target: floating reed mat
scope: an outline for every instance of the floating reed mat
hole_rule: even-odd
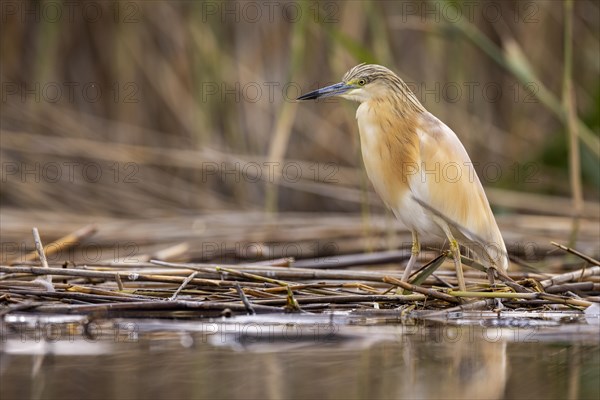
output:
[[[373,269],[372,264],[394,261],[393,251],[343,255],[343,264],[330,268],[316,260],[302,260],[299,268],[291,258],[239,264],[178,263],[155,260],[134,263],[110,262],[53,264],[48,262],[42,242],[38,230],[34,228],[35,253],[16,263],[0,265],[0,316],[15,312],[85,314],[97,316],[159,317],[195,318],[239,314],[301,312],[320,312],[330,310],[389,309],[404,313],[411,310],[448,310],[501,307],[505,310],[582,310],[600,300],[600,262],[592,257],[557,243],[550,244],[566,258],[576,258],[563,264],[584,266],[568,272],[550,273],[512,271],[507,274],[488,270],[469,258],[463,257],[467,290],[458,292],[455,271],[449,268],[448,252],[444,250],[412,274],[408,283],[401,280],[404,261],[395,263],[397,267],[387,270]]]

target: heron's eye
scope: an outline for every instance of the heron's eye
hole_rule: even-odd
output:
[[[362,78],[358,80],[357,83],[359,86],[363,86],[367,83],[366,80],[367,79]]]

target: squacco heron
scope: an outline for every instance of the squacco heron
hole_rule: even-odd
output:
[[[359,129],[362,155],[367,174],[375,189],[386,205],[412,232],[412,245],[411,256],[403,274],[403,280],[408,281],[412,269],[420,252],[420,235],[432,235],[448,239],[453,258],[460,290],[466,290],[461,261],[459,242],[472,251],[492,273],[498,268],[504,272],[508,267],[506,247],[483,188],[464,147],[454,132],[442,122],[426,110],[406,84],[393,72],[383,66],[371,64],[361,64],[347,71],[342,82],[316,90],[301,96],[297,100],[305,100],[336,96],[360,102],[356,113]]]

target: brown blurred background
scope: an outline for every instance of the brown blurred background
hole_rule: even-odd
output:
[[[467,2],[407,1],[194,2],[190,1],[53,2],[3,1],[1,7],[1,71],[2,91],[1,130],[2,185],[0,191],[3,232],[13,240],[26,234],[24,228],[46,219],[70,222],[50,235],[105,218],[151,218],[208,215],[217,211],[300,212],[345,212],[361,216],[386,214],[363,172],[353,104],[339,100],[299,103],[293,101],[299,94],[339,80],[347,69],[360,62],[375,62],[388,66],[408,82],[424,105],[457,133],[471,155],[497,214],[508,217],[518,212],[570,216],[574,183],[569,174],[569,126],[579,133],[579,164],[584,199],[582,215],[597,222],[600,179],[599,156],[600,96],[599,3],[584,0],[574,2],[572,34],[565,27],[566,12],[562,1],[471,1]],[[573,44],[571,59],[565,51],[565,39]],[[576,109],[569,120],[568,107]],[[574,97],[565,96],[572,86]]]

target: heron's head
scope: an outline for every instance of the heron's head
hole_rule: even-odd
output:
[[[359,64],[348,71],[342,79],[342,82],[313,91],[299,97],[298,100],[305,100],[336,96],[360,102],[364,102],[374,98],[380,98],[396,94],[401,94],[407,87],[397,75],[386,67],[374,64]]]

